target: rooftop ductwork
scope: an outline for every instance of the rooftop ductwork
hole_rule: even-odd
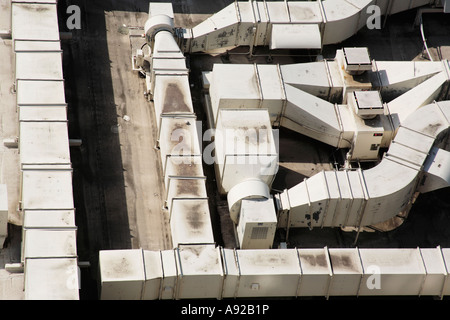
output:
[[[347,39],[369,24],[373,24],[374,14],[378,18],[434,3],[434,0],[407,1],[401,0],[389,1],[359,0],[293,1],[236,1],[191,29],[185,29],[178,33],[181,37],[180,42],[182,50],[189,53],[202,52],[213,54],[222,53],[240,46],[248,46],[252,48],[259,46],[267,46],[271,49],[320,49],[325,45],[339,43]],[[379,23],[381,28],[381,19]]]

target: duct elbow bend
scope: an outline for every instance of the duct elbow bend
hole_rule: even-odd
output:
[[[150,45],[154,40],[156,34],[161,31],[167,31],[173,34],[174,30],[174,25],[173,18],[163,14],[152,16],[146,21],[144,29],[147,43]]]
[[[239,220],[241,205],[242,200],[247,199],[270,199],[270,190],[267,184],[259,179],[255,178],[253,179],[248,179],[241,182],[232,187],[228,193],[227,198],[230,214],[231,219],[237,224]]]

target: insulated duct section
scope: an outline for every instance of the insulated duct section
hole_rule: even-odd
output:
[[[280,226],[289,227],[329,227],[348,226],[359,227],[373,225],[387,220],[404,211],[408,211],[415,198],[427,159],[432,154],[435,141],[441,138],[440,134],[448,129],[450,116],[450,101],[432,103],[417,110],[402,123],[395,138],[380,164],[370,170],[335,171],[323,172],[308,179],[296,186],[279,194]]]

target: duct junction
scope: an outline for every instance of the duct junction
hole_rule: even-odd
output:
[[[133,57],[134,69],[145,75],[148,95],[155,108],[159,133],[159,140],[174,249],[156,252],[142,250],[100,251],[100,269],[103,299],[165,299],[288,296],[373,295],[447,295],[447,249],[272,249],[275,228],[318,227],[362,227],[377,224],[409,211],[419,193],[448,186],[450,181],[449,154],[440,144],[447,141],[450,115],[449,86],[450,74],[448,61],[430,62],[404,62],[374,61],[366,48],[344,48],[337,51],[335,60],[289,65],[215,65],[212,71],[204,72],[208,121],[215,134],[215,167],[218,190],[227,200],[231,218],[235,224],[240,250],[217,247],[213,237],[204,176],[201,166],[202,153],[189,89],[188,72],[183,52],[217,53],[238,46],[268,46],[272,49],[301,48],[321,49],[322,45],[339,42],[352,35],[366,24],[368,6],[375,4],[387,15],[435,2],[431,1],[327,1],[311,2],[236,2],[191,30],[174,28],[171,4],[150,3],[150,17],[145,26],[146,40],[150,49],[149,57],[138,51]],[[344,166],[339,170],[322,172],[283,192],[271,192],[271,185],[277,172],[278,152],[273,129],[280,125],[334,147],[348,150]],[[396,284],[379,291],[371,291],[366,281],[374,262],[384,279]],[[300,43],[285,40],[292,33],[308,33]],[[367,170],[353,168],[353,162],[373,162],[374,166]],[[339,263],[345,257],[355,262],[345,266]]]

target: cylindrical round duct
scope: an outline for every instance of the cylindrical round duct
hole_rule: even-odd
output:
[[[270,198],[270,190],[267,184],[262,181],[258,179],[250,179],[242,182],[232,187],[228,193],[227,198],[230,215],[231,219],[237,224],[239,220],[240,209],[241,207],[241,203],[243,199],[253,199]]]
[[[144,27],[147,43],[151,43],[155,36],[157,32],[164,30],[173,33],[174,24],[173,23],[173,19],[166,15],[157,15],[150,17],[146,22]]]

